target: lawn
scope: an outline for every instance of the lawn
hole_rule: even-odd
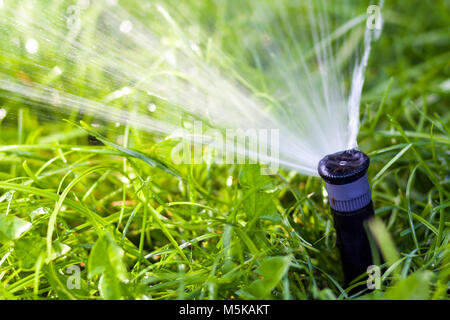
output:
[[[275,175],[260,175],[259,165],[174,164],[170,156],[174,143],[166,134],[150,132],[132,121],[121,123],[113,113],[103,118],[89,112],[88,103],[107,101],[115,92],[117,110],[150,114],[149,106],[156,106],[155,118],[175,122],[165,110],[176,110],[160,97],[146,95],[135,89],[137,77],[126,78],[127,59],[144,66],[147,57],[123,39],[112,41],[103,33],[98,44],[95,25],[107,23],[97,8],[76,9],[76,1],[2,1],[0,6],[0,299],[448,299],[450,275],[449,213],[450,155],[449,121],[450,117],[450,5],[446,0],[426,1],[386,0],[383,8],[384,24],[382,35],[373,45],[361,101],[358,146],[372,158],[368,173],[377,220],[375,227],[385,261],[380,288],[370,293],[350,294],[343,281],[332,218],[321,179],[282,169]],[[246,5],[254,1],[190,1],[163,1],[178,27],[170,30],[153,8],[138,5],[138,1],[121,1],[122,5],[142,23],[151,25],[157,34],[166,34],[168,42],[177,40],[177,31],[198,34],[209,39],[212,44],[201,42],[202,59],[231,73],[239,71],[243,83],[261,96],[284,85],[280,78],[271,83],[271,73],[258,46],[249,39],[253,35]],[[275,18],[296,24],[296,16],[305,8],[283,0],[290,13]],[[29,96],[41,86],[55,88],[73,96]],[[65,25],[77,13],[81,9],[81,23],[88,28],[81,33]],[[350,6],[339,13],[346,20],[361,9]],[[98,64],[118,63],[109,73],[99,71]],[[29,29],[17,21],[41,21]],[[20,86],[15,90],[4,89],[14,80]],[[79,42],[85,52],[65,43]],[[118,88],[131,89],[118,97]],[[53,42],[63,36],[67,41]],[[93,47],[96,56],[86,50]],[[121,24],[122,33],[128,24]]]

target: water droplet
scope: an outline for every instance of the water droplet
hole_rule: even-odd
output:
[[[56,75],[60,75],[62,74],[62,70],[57,66],[56,65],[53,69],[53,71]]]
[[[450,91],[450,79],[448,79],[442,83],[441,83],[440,87],[441,85],[441,89],[447,92]]]
[[[37,41],[34,39],[28,39],[25,46],[27,51],[31,54],[33,54],[37,53],[39,49],[39,45]]]
[[[4,198],[8,201],[11,201],[15,192],[14,190],[7,192],[4,197],[6,197]]]
[[[226,184],[229,188],[232,184],[233,182],[233,177],[231,176],[229,176],[227,180]]]
[[[111,95],[112,98],[115,99],[122,97],[123,94],[121,90],[118,90],[114,91]]]
[[[185,190],[183,182],[180,180],[178,184],[178,188],[180,192],[184,192]]]
[[[190,46],[192,50],[196,52],[199,51],[200,47],[196,44],[197,43],[191,42]]]
[[[33,211],[31,215],[33,216],[31,217],[34,217],[38,215],[44,215],[49,213],[50,212],[49,208],[41,207]]]
[[[169,50],[166,54],[166,60],[171,66],[175,66],[176,64],[176,57],[174,52],[170,51]]]
[[[0,109],[0,120],[4,119],[6,117],[7,113],[7,111],[5,109],[1,108]]]
[[[127,20],[123,21],[120,25],[120,31],[124,33],[127,33],[131,31],[133,27],[131,21]]]
[[[327,191],[325,187],[322,188],[323,203],[326,204],[328,201],[328,195]]]
[[[150,104],[148,105],[148,109],[150,112],[154,112],[156,109],[156,105],[154,104]]]
[[[162,99],[164,100],[167,98],[163,98],[165,97],[159,95],[155,93],[150,91],[146,91],[147,94],[152,97],[152,96],[158,98],[158,99]]]
[[[131,89],[128,87],[123,87],[121,90],[121,91],[123,95],[127,95],[131,93]]]

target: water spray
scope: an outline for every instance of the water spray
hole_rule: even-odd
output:
[[[369,266],[373,265],[371,249],[368,234],[365,227],[366,222],[374,216],[374,212],[369,184],[367,176],[367,172],[370,161],[369,157],[361,151],[353,149],[339,152],[325,156],[319,163],[318,168],[319,175],[323,178],[325,182],[337,237],[337,245],[340,251],[346,286],[350,285],[353,280],[366,272]]]

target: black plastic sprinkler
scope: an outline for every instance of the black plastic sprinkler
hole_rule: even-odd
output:
[[[319,163],[318,167],[318,171],[320,175],[325,181],[337,236],[337,245],[340,251],[346,286],[349,286],[352,281],[366,272],[369,266],[373,265],[372,253],[367,231],[365,227],[367,220],[374,216],[374,213],[367,173],[370,161],[368,156],[360,151],[353,149],[335,153],[324,157]],[[360,287],[350,291],[353,292],[357,289],[364,289]]]

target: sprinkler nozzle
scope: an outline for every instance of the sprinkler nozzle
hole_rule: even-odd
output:
[[[366,173],[369,166],[370,161],[367,155],[360,151],[352,149],[325,156],[319,163],[318,170],[320,175],[325,181],[331,208],[339,212],[352,212],[362,208],[369,204],[371,199],[370,189]]]
[[[318,172],[325,182],[337,237],[337,245],[340,251],[346,286],[349,286],[354,279],[366,273],[368,267],[373,264],[372,253],[368,236],[365,226],[366,222],[375,215],[371,199],[371,194],[367,174],[370,161],[369,156],[358,150],[352,149],[339,152],[325,156],[319,163],[318,168]],[[360,286],[353,289],[351,292],[355,292],[355,289],[364,289]]]

